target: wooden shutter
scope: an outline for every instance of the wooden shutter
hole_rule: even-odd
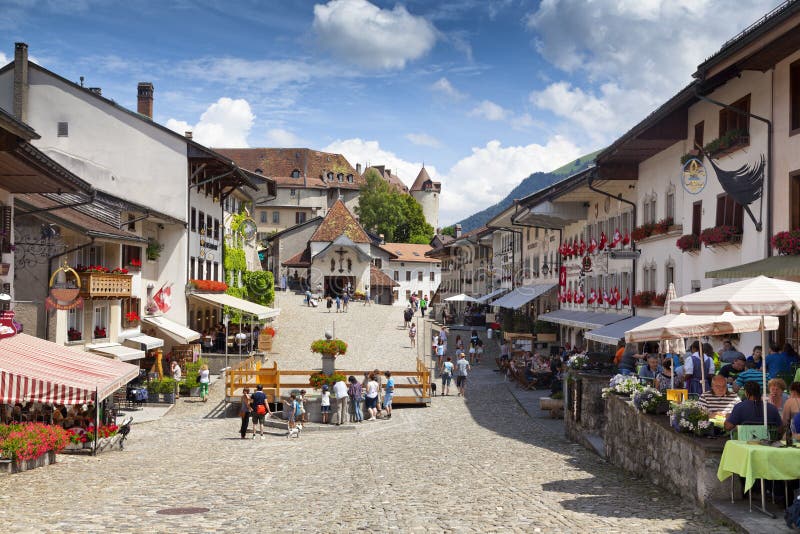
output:
[[[12,241],[11,237],[12,229],[12,206],[0,206],[0,253],[11,253]]]

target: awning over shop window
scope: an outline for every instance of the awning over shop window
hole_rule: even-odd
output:
[[[138,367],[117,360],[86,352],[79,352],[60,345],[24,334],[18,334],[8,338],[0,339],[0,403],[37,402],[52,404],[79,404],[94,401],[96,390],[99,400],[103,400],[139,374]]]
[[[121,361],[126,361],[137,360],[145,357],[144,351],[138,349],[125,346],[118,343],[104,343],[106,344],[86,345],[86,348],[92,352],[118,359]]]
[[[511,309],[517,309],[550,290],[558,286],[555,284],[536,284],[528,286],[522,286],[515,289],[508,294],[493,302],[492,305]]]
[[[264,306],[223,293],[191,293],[190,298],[207,303],[230,307],[240,311],[247,315],[254,316],[261,320],[273,318],[280,314],[280,309],[275,309]]]
[[[161,316],[143,317],[142,322],[154,326],[174,340],[181,344],[188,344],[200,338],[201,334],[187,327],[165,318]]]
[[[561,309],[545,314],[539,315],[537,319],[545,321],[589,330],[593,329],[597,329],[612,323],[620,321],[628,317],[627,315],[623,315],[610,313],[578,311]]]
[[[746,278],[752,278],[761,275],[774,278],[800,278],[800,256],[776,256],[737,266],[706,272],[706,278],[729,278],[733,279]]]
[[[591,340],[610,345],[616,345],[620,339],[625,338],[625,332],[653,320],[651,317],[636,316],[632,316],[588,332],[584,334],[585,339]]]
[[[493,291],[487,294],[476,299],[478,303],[484,304],[488,302],[492,299],[508,291],[508,288],[501,288]]]
[[[163,347],[164,343],[162,339],[142,334],[138,334],[128,338],[123,343],[124,345],[144,351],[152,350],[158,348]]]

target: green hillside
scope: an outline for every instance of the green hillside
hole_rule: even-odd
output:
[[[485,225],[491,219],[512,204],[513,200],[524,197],[546,187],[588,167],[594,160],[596,156],[600,151],[598,150],[570,162],[550,172],[536,172],[527,177],[517,186],[500,202],[468,217],[461,221],[462,231],[466,232]]]

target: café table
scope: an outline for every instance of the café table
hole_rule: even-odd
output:
[[[783,448],[757,444],[752,444],[745,441],[730,440],[725,444],[717,474],[719,480],[723,481],[733,474],[737,474],[745,479],[744,492],[750,491],[756,479],[769,480],[794,480],[800,478],[800,448],[794,447]],[[763,482],[762,485],[762,511],[770,515],[764,508]]]

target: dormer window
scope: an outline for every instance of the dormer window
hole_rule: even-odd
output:
[[[339,182],[343,182],[344,178],[344,175],[341,173],[340,172],[337,176],[338,183]]]
[[[330,173],[327,173],[327,181],[333,181],[334,174],[332,172],[328,172]]]
[[[353,176],[352,174],[348,174],[347,177],[347,182],[352,183],[353,183]]]
[[[291,174],[291,177],[294,178],[299,178],[300,176],[300,172],[298,169],[294,169]]]
[[[256,174],[263,175],[263,170],[259,168],[258,168],[254,171]]]

